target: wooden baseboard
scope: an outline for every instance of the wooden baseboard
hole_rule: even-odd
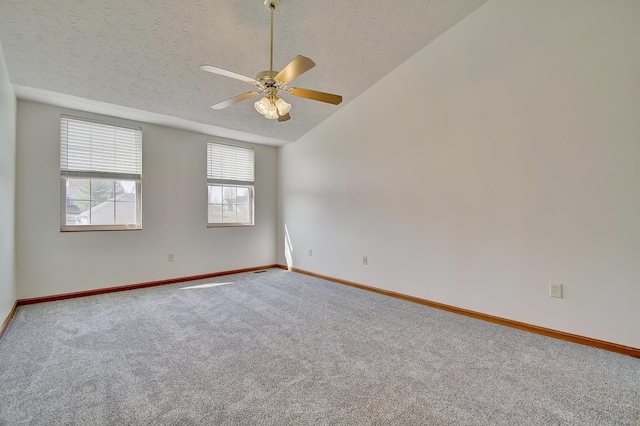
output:
[[[259,270],[273,268],[277,266],[273,264],[264,266],[247,268],[197,275],[169,279],[135,284],[90,290],[70,293],[53,295],[26,299],[20,299],[16,302],[18,306],[55,301],[73,298],[90,296],[107,293],[132,290],[163,285],[173,284],[177,283],[210,278]]]
[[[17,306],[17,302],[14,302],[14,303],[8,315],[4,321],[0,329],[0,338],[2,337],[8,326],[15,313]]]
[[[477,312],[423,299],[394,292],[322,275],[296,268],[292,268],[282,265],[276,265],[280,268],[307,275],[338,283],[400,299],[442,310],[518,329],[583,345],[589,346],[638,358],[640,358],[640,348],[635,348],[578,335],[537,326]]]

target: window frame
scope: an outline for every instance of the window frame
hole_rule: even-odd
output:
[[[133,130],[139,133],[140,139],[140,143],[138,155],[140,156],[140,174],[97,171],[83,171],[63,170],[62,165],[62,151],[60,156],[60,232],[114,231],[142,230],[142,169],[141,165],[142,159],[142,128],[139,127],[80,117],[66,115],[62,114],[60,118],[61,133],[60,140],[60,149],[62,150],[62,132],[63,120],[73,120]],[[132,224],[127,224],[71,225],[67,224],[67,182],[71,179],[103,180],[124,181],[131,181],[135,182],[135,193],[136,197],[135,206],[136,223]],[[90,205],[89,210],[95,207]]]
[[[209,139],[206,145],[207,153],[206,157],[207,165],[206,185],[207,197],[207,228],[238,227],[250,227],[255,225],[255,149],[252,147]],[[210,158],[209,147],[213,145],[217,145],[247,150],[252,152],[253,180],[251,181],[213,178],[209,176],[213,173],[209,168],[210,162]],[[249,220],[245,222],[209,222],[209,208],[213,205],[210,201],[209,196],[209,188],[213,186],[218,187],[248,188],[249,199],[247,204],[249,209]],[[224,197],[221,205],[224,206]]]

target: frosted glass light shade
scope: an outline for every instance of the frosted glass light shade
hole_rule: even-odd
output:
[[[265,97],[263,97],[263,98],[255,103],[254,106],[257,111],[263,115],[267,113],[269,106],[271,105],[269,99]]]
[[[266,118],[271,119],[277,119],[278,117],[278,113],[277,109],[275,105],[271,104],[267,109],[267,111],[265,115]]]
[[[291,105],[289,104],[281,98],[278,98],[275,102],[275,104],[277,108],[280,115],[285,115],[290,111],[291,107]]]

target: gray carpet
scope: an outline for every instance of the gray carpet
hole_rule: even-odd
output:
[[[160,287],[19,307],[0,344],[0,424],[163,425],[186,424],[334,425],[381,424],[414,425],[564,425],[640,424],[640,360],[492,324],[278,269],[258,274],[248,273]],[[232,283],[228,285],[187,288],[207,283]]]

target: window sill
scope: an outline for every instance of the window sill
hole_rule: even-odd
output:
[[[61,227],[60,232],[83,232],[106,231],[133,231],[142,230],[142,225],[127,225],[105,226],[81,226],[73,226]]]
[[[234,227],[253,227],[254,225],[255,224],[239,223],[224,223],[214,224],[208,223],[206,228],[213,228]]]

